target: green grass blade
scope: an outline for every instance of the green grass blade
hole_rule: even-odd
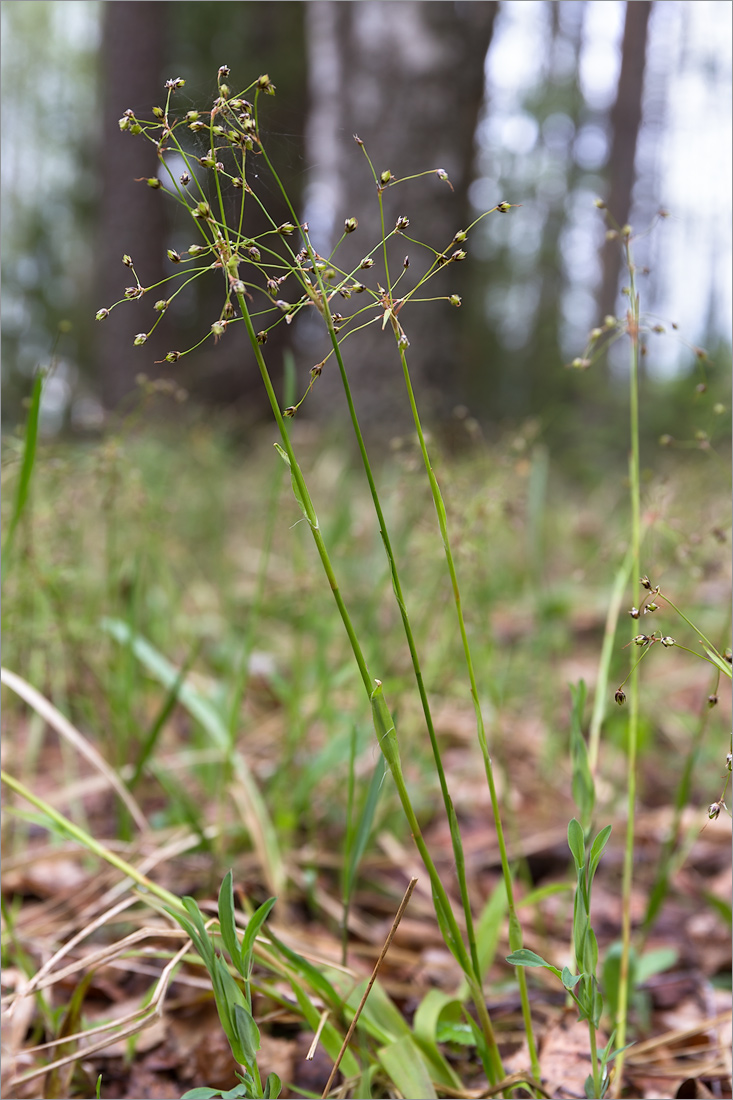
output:
[[[189,657],[181,668],[174,682],[170,688],[163,704],[149,729],[135,765],[135,770],[129,782],[129,786],[132,791],[139,781],[146,764],[153,753],[163,727],[168,720],[178,702],[181,688],[201,649],[201,642],[193,648]]]
[[[437,1095],[425,1062],[420,1051],[411,1036],[406,1036],[383,1048],[378,1051],[378,1058],[384,1069],[404,1097],[409,1097],[413,1100],[437,1100]]]
[[[13,510],[3,548],[3,562],[8,561],[16,529],[28,499],[37,446],[38,427],[44,375],[38,371],[34,382],[27,419],[22,462],[14,501]]]
[[[274,826],[255,780],[242,754],[237,752],[232,757],[237,778],[244,789],[256,827],[252,831],[252,842],[257,850],[273,893],[280,893],[285,886],[286,876]],[[130,646],[135,656],[154,678],[170,690],[178,679],[178,671],[147,639],[131,631],[128,624],[119,619],[103,618],[101,627],[121,644]],[[178,690],[179,701],[209,734],[218,748],[226,755],[230,749],[230,739],[226,721],[214,705],[188,683],[183,681]]]
[[[224,945],[234,966],[240,970],[241,958],[240,942],[237,935],[234,911],[233,880],[232,871],[229,870],[223,880],[220,888],[218,900],[218,913],[221,936]]]
[[[344,894],[347,899],[351,897],[354,887],[360,863],[370,836],[386,770],[386,763],[384,757],[380,756],[377,760],[359,818],[352,845],[347,853]]]

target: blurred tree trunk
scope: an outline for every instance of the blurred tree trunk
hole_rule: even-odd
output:
[[[298,0],[283,0],[277,4],[251,0],[235,3],[174,0],[171,6],[169,55],[176,58],[176,72],[187,78],[186,93],[206,110],[219,66],[227,63],[232,71],[228,83],[234,92],[248,85],[260,74],[268,72],[276,87],[276,96],[266,98],[261,109],[267,150],[297,210],[301,205],[303,178],[303,149],[307,102],[304,92],[307,80],[304,35],[304,5]],[[177,376],[197,399],[230,409],[238,430],[246,430],[254,423],[271,418],[269,404],[243,326],[237,323],[216,346],[211,340],[179,363]],[[191,286],[191,300],[184,316],[175,317],[180,346],[191,346],[199,340],[219,316],[222,304],[222,287],[219,278],[203,278]],[[269,178],[265,168],[250,158],[248,180],[278,224],[290,219],[289,212],[274,181]],[[285,351],[291,346],[293,329],[281,324],[270,333],[267,346],[268,365],[278,385]],[[248,202],[244,231],[253,238],[271,226],[256,202]],[[232,219],[238,216],[240,192],[230,191],[224,195]]]
[[[622,56],[616,100],[610,115],[612,138],[608,169],[609,187],[605,205],[621,227],[627,222],[631,211],[635,156],[642,117],[642,103],[646,57],[648,24],[652,6],[651,0],[627,0],[622,48]],[[598,299],[600,316],[616,313],[618,288],[622,256],[617,242],[606,243],[603,253],[603,275]]]
[[[569,283],[567,272],[562,268],[563,240],[569,225],[570,200],[583,174],[573,155],[573,147],[583,121],[584,103],[578,80],[579,59],[587,4],[583,1],[561,8],[556,2],[551,5],[551,39],[547,46],[547,81],[544,87],[544,102],[538,100],[534,108],[546,114],[550,102],[553,110],[573,125],[545,130],[542,141],[545,162],[554,163],[556,179],[564,179],[564,187],[550,189],[542,196],[546,210],[537,260],[539,283],[538,303],[532,319],[532,330],[526,345],[515,353],[513,369],[498,380],[501,407],[512,416],[547,414],[552,407],[555,418],[571,402],[576,386],[576,377],[562,370],[561,328],[563,321],[563,298]],[[568,64],[569,54],[573,65]]]
[[[118,121],[127,107],[149,119],[152,106],[164,100],[162,68],[166,6],[147,0],[132,0],[104,4],[101,73],[103,98],[100,167],[102,193],[99,206],[99,225],[94,259],[97,291],[97,308],[108,307],[123,296],[125,286],[135,282],[121,262],[123,254],[131,255],[142,285],[154,284],[164,276],[165,234],[160,204],[161,195],[134,179],[157,175],[157,159],[152,145],[119,130]],[[153,319],[152,302],[147,299],[116,309],[97,328],[96,357],[100,374],[103,404],[113,410],[134,388],[134,378],[141,370],[150,373],[150,362],[161,358],[166,349],[157,334],[146,346],[143,357],[133,345],[134,334],[148,329]]]
[[[383,192],[387,233],[401,214],[410,218],[409,235],[442,251],[470,221],[468,190],[472,177],[475,129],[484,94],[484,66],[498,4],[435,2],[392,3],[376,0],[349,3],[309,0],[307,14],[310,85],[310,112],[306,138],[307,159],[313,167],[306,208],[315,247],[325,256],[340,237],[345,217],[357,216],[360,225],[339,250],[335,261],[348,271],[379,241],[379,219],[374,185],[366,159],[351,135],[358,133],[379,174],[388,168],[397,179],[431,169],[445,169],[455,192],[433,174]],[[464,365],[458,311],[446,301],[409,305],[399,317],[410,342],[408,357],[422,414],[446,423],[463,392]],[[376,324],[347,342],[344,349],[358,412],[365,427],[387,433],[412,423],[391,328]],[[400,287],[411,286],[433,259],[424,249],[400,237],[389,244],[392,281],[401,271],[406,253],[411,267]],[[331,358],[308,403],[311,415],[332,418],[335,407],[343,407],[336,368]],[[471,270],[469,261],[451,264],[426,286],[425,296],[462,294]],[[385,281],[377,253],[375,268],[360,275],[370,289]]]

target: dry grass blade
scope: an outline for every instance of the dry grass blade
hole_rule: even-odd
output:
[[[403,897],[383,947],[376,962],[363,996],[357,1008],[341,1047],[322,1095],[323,1100],[327,1097],[338,1068],[356,1027],[360,1015],[375,981],[382,962],[387,953],[417,882],[417,878],[412,878]]]
[[[83,1048],[83,1056],[87,1057],[150,1026],[154,1020],[161,1016],[164,1000],[173,972],[191,947],[188,939],[166,965],[161,974],[150,1002],[142,1008],[119,1020],[46,1044],[24,1051],[25,1058],[41,1052],[55,1045],[59,1042],[79,1041],[104,1031],[114,1031],[103,1039]],[[51,1071],[77,1060],[82,1052],[78,1051],[55,1061],[14,1077],[8,1083],[8,1088],[17,1087]],[[168,930],[166,934],[155,928],[154,933],[157,937],[163,934],[172,935],[180,939],[180,934],[174,930]],[[115,945],[110,951],[116,955],[120,945]]]
[[[0,671],[0,681],[21,698],[43,718],[102,774],[126,807],[140,830],[147,830],[149,826],[146,818],[136,801],[113,770],[96,749],[45,697],[20,676],[2,667]]]
[[[12,1003],[16,998],[26,996],[34,992],[51,972],[56,964],[89,935],[125,909],[136,903],[137,899],[133,897],[129,897],[101,915],[90,924],[84,927],[65,944],[50,958],[46,961],[22,990],[1,999],[1,1004]]]

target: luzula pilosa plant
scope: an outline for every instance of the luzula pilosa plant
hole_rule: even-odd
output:
[[[504,1075],[485,999],[460,834],[443,767],[415,641],[402,594],[399,572],[352,397],[342,353],[344,339],[374,323],[393,336],[437,516],[454,598],[499,848],[508,901],[510,946],[514,952],[522,948],[522,935],[514,904],[513,887],[490,756],[448,532],[446,512],[430,459],[407,363],[409,341],[403,325],[406,304],[438,300],[459,308],[462,299],[455,293],[426,298],[421,291],[437,273],[467,258],[463,245],[474,226],[489,213],[507,214],[514,204],[502,202],[455,235],[442,250],[414,240],[428,255],[424,272],[408,287],[405,277],[410,262],[402,261],[396,278],[389,268],[388,241],[407,232],[410,218],[400,214],[391,230],[385,224],[383,197],[385,190],[426,175],[451,184],[441,167],[398,180],[389,169],[377,174],[361,139],[353,137],[364,154],[376,186],[381,226],[380,238],[350,271],[340,269],[333,258],[341,241],[327,258],[318,253],[311,242],[308,225],[300,221],[260,136],[260,97],[274,94],[274,83],[264,74],[236,96],[228,88],[229,67],[223,66],[218,74],[218,95],[210,111],[173,112],[172,101],[183,80],[168,80],[165,106],[153,108],[153,121],[140,120],[128,109],[120,120],[120,129],[154,143],[160,164],[159,175],[140,181],[155,189],[165,188],[192,217],[200,239],[182,254],[170,249],[167,257],[179,270],[155,286],[142,286],[130,256],[123,259],[136,279],[119,302],[139,299],[163,286],[176,287],[155,302],[157,317],[151,327],[134,338],[135,345],[144,345],[172,302],[191,281],[212,270],[223,280],[224,301],[220,313],[201,340],[190,349],[169,351],[164,360],[172,364],[209,338],[222,339],[231,324],[243,323],[281,436],[280,454],[290,470],[294,494],[309,528],[344,625],[372,711],[374,726],[414,840],[430,878],[438,921],[446,942],[465,974],[479,1023],[478,1043],[486,1073],[493,1084]],[[395,725],[383,695],[381,680],[373,679],[336,578],[311,497],[290,440],[285,419],[294,416],[329,361],[339,372],[390,568],[393,587],[405,631],[450,830],[465,927],[462,932],[415,815],[403,775]],[[311,368],[308,387],[297,404],[281,409],[262,350],[276,324],[290,324],[305,310],[319,313],[332,346],[326,358]],[[253,157],[264,162],[290,216],[278,223],[246,178]],[[533,1078],[540,1076],[524,969],[516,968]],[[270,227],[253,237],[246,234],[245,213],[254,202]],[[345,217],[342,239],[358,230],[357,218]],[[191,132],[204,144],[195,154],[185,147]],[[235,215],[229,216],[231,191],[242,194]],[[172,155],[185,169],[174,174],[167,160]],[[102,308],[96,316],[102,321],[110,311]]]

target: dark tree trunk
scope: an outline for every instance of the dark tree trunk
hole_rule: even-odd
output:
[[[642,117],[642,102],[646,56],[648,24],[652,6],[651,0],[627,0],[621,63],[616,101],[610,115],[612,139],[609,161],[609,189],[606,204],[609,211],[621,226],[627,223],[631,209],[635,158]],[[621,253],[616,241],[605,245],[603,256],[603,274],[599,298],[600,316],[615,314],[621,265]]]
[[[171,54],[180,59],[181,75],[188,78],[186,93],[206,110],[219,65],[228,64],[232,72],[228,84],[237,91],[266,71],[278,89],[274,98],[267,97],[262,106],[262,124],[267,150],[297,209],[301,204],[304,134],[307,100],[304,91],[306,83],[303,4],[292,0],[276,3],[242,0],[237,4],[176,2],[171,4]],[[231,409],[241,429],[271,417],[266,394],[242,324],[233,326],[216,346],[211,340],[178,364],[177,376],[196,399]],[[178,317],[179,340],[185,347],[195,344],[218,318],[222,307],[222,286],[219,277],[205,277],[191,287],[192,303],[185,317]],[[250,156],[248,181],[260,195],[277,224],[289,219],[289,211],[265,168]],[[271,332],[267,345],[268,365],[279,387],[284,354],[291,344],[293,329],[280,324]],[[253,238],[271,226],[256,203],[248,202],[244,231]],[[236,222],[240,196],[237,191],[230,194],[229,216]]]
[[[434,174],[384,191],[387,233],[401,214],[411,219],[407,234],[442,251],[469,221],[468,189],[472,174],[475,129],[484,91],[484,64],[497,7],[495,3],[408,2],[310,0],[307,15],[311,108],[305,146],[312,172],[306,207],[315,246],[325,255],[341,235],[345,217],[357,216],[360,225],[335,256],[339,266],[349,270],[380,240],[375,187],[365,157],[351,136],[357,132],[379,173],[388,168],[397,179],[430,169],[445,169],[455,192]],[[408,356],[422,412],[436,420],[447,420],[464,390],[459,311],[444,301],[421,305],[412,302],[399,316],[410,342]],[[364,426],[391,432],[411,422],[393,333],[378,322],[343,345],[358,411]],[[405,255],[409,255],[410,269],[400,288],[413,284],[432,259],[430,252],[398,236],[390,245],[391,279],[400,273]],[[340,385],[331,359],[308,403],[322,417],[332,417]],[[424,297],[462,293],[470,267],[468,262],[451,264],[426,286]],[[377,254],[375,268],[364,272],[362,279],[371,289],[386,281]]]
[[[143,286],[155,283],[163,277],[165,235],[161,212],[161,195],[134,179],[156,175],[158,164],[153,146],[118,129],[118,121],[127,107],[149,119],[152,106],[164,101],[162,66],[165,14],[165,5],[145,0],[105,3],[101,57],[103,97],[100,176],[102,191],[99,210],[99,228],[94,259],[99,307],[107,307],[122,297],[125,286],[135,282],[121,262],[123,254],[131,255]],[[97,328],[96,354],[104,406],[113,410],[135,387],[135,376],[142,371],[150,373],[149,363],[165,354],[161,339],[152,339],[143,349],[133,347],[134,334],[148,330],[153,319],[152,303],[147,296],[140,302],[118,307]]]

